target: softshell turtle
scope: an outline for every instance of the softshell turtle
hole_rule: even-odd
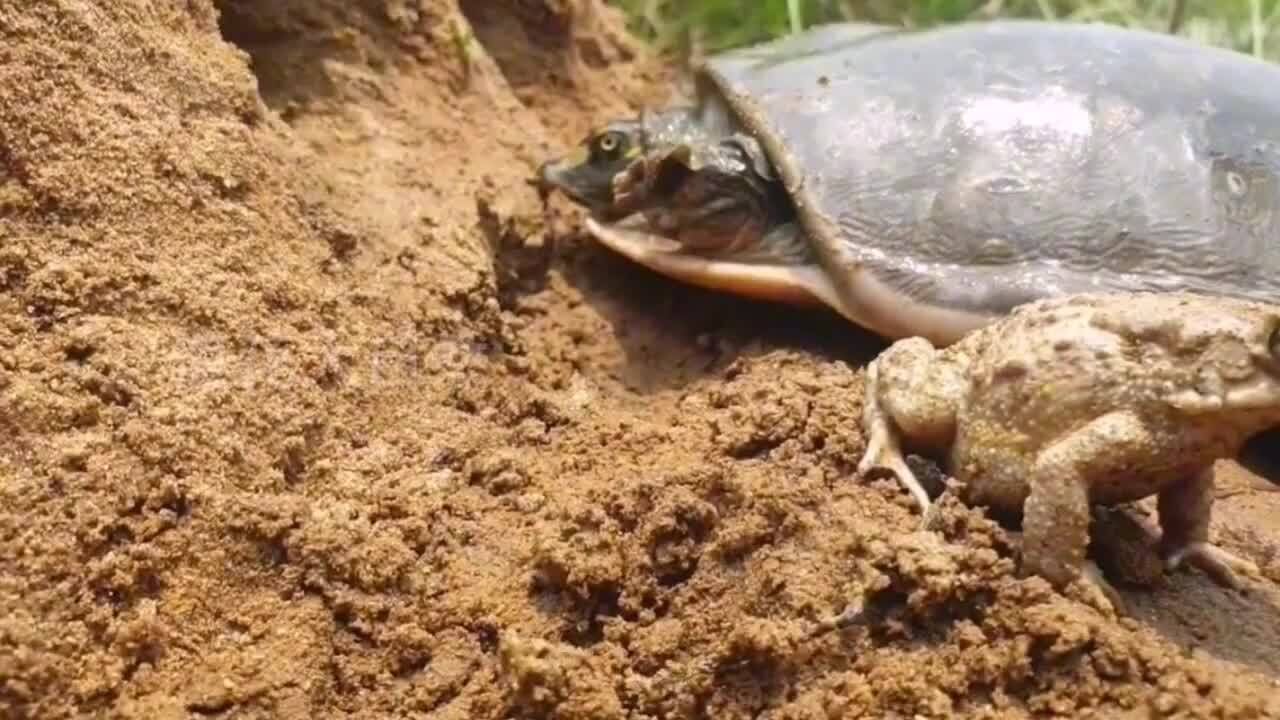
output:
[[[776,300],[827,305],[848,319],[890,339],[919,335],[941,346],[1029,301],[1080,292],[1185,291],[1268,301],[1280,299],[1280,68],[1250,56],[1155,32],[1102,24],[1000,19],[917,31],[862,24],[830,24],[767,44],[715,55],[695,66],[696,96],[691,102],[606,124],[567,157],[543,164],[538,179],[545,189],[559,189],[592,211],[586,227],[601,243],[663,274],[699,285]]]

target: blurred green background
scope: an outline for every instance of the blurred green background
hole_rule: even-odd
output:
[[[1274,61],[1280,60],[1280,0],[1033,0],[608,0],[630,14],[632,30],[664,51],[684,55],[708,52],[763,40],[814,24],[846,19],[919,27],[959,21],[1006,17],[1040,18],[1097,21],[1168,31],[1172,23],[1177,33],[1204,43],[1228,47]]]

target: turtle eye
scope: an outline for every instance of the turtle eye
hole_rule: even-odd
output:
[[[624,144],[625,138],[622,134],[616,131],[609,131],[600,135],[595,142],[595,149],[598,156],[610,160],[616,158],[622,149]]]

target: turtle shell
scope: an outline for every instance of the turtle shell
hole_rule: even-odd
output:
[[[1103,24],[1002,20],[911,31],[872,26],[828,26],[766,45],[711,56],[696,69],[701,83],[721,94],[741,124],[761,142],[785,185],[846,317],[890,337],[917,334],[945,341],[1033,299],[1085,291],[1188,291],[1280,301],[1280,67],[1234,52],[1163,34]]]

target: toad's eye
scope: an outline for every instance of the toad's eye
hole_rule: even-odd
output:
[[[1268,349],[1272,357],[1277,360],[1280,360],[1280,323],[1279,321],[1271,331],[1268,340]]]

